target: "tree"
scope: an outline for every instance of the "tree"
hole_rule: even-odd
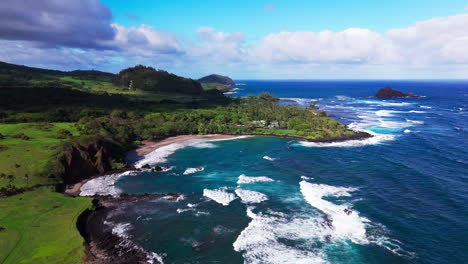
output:
[[[29,188],[29,175],[26,173],[24,176],[25,180],[26,178],[27,185]]]
[[[16,177],[15,176],[10,174],[8,175],[4,173],[1,173],[0,176],[0,178],[8,180],[9,184],[10,185],[11,185],[13,181],[14,181]]]

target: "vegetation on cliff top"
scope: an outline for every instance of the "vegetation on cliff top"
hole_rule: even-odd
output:
[[[235,82],[230,78],[226,76],[216,74],[213,74],[206,76],[199,79],[198,81],[201,83],[214,83],[228,85],[235,85]]]
[[[142,65],[137,65],[137,66],[123,70],[116,76],[117,80],[124,86],[128,87],[129,90],[138,90],[158,92],[179,93],[194,95],[199,95],[203,93],[203,89],[199,83],[191,79],[180,77],[162,70],[157,70],[151,67],[147,67]]]

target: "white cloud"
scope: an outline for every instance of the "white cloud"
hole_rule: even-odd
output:
[[[115,39],[109,43],[128,55],[147,56],[152,56],[164,54],[177,54],[183,51],[182,45],[179,42],[174,34],[160,31],[157,30],[152,27],[145,25],[141,25],[137,27],[125,27],[114,23],[111,25],[116,31]]]
[[[438,18],[418,22],[412,27],[390,30],[385,34],[376,33],[368,29],[356,28],[351,28],[338,32],[327,31],[317,32],[282,32],[268,35],[262,38],[258,44],[253,49],[252,53],[257,62],[274,65],[297,64],[322,65],[329,64],[382,65],[400,65],[401,67],[414,66],[429,68],[434,65],[468,64],[468,14]]]
[[[345,63],[356,63],[360,64],[365,63],[382,63],[385,61],[392,61],[396,56],[392,46],[381,35],[367,29],[351,28],[340,32],[324,31],[318,33],[312,32],[281,32],[277,34],[270,34],[263,38],[254,50],[255,56],[264,61],[272,63]]]
[[[242,32],[237,32],[228,33],[220,32],[216,32],[213,28],[207,27],[202,27],[197,30],[197,36],[200,43],[189,48],[187,53],[191,56],[199,59],[209,61],[213,63],[227,63],[240,61],[245,59],[247,55],[244,49],[245,38]]]
[[[41,67],[62,69],[91,68],[116,71],[132,64],[143,63],[195,77],[202,74],[215,72],[226,74],[234,73],[238,76],[287,78],[322,77],[359,76],[360,78],[401,76],[405,78],[412,78],[411,73],[417,73],[419,77],[430,76],[435,72],[442,77],[458,77],[468,66],[468,14],[438,18],[418,22],[409,28],[393,29],[382,34],[363,28],[351,28],[337,32],[327,30],[319,32],[285,32],[274,33],[264,36],[256,43],[247,42],[243,32],[220,32],[210,27],[199,28],[196,32],[197,40],[193,42],[183,41],[176,34],[161,31],[146,25],[127,27],[114,23],[109,25],[115,34],[111,40],[99,40],[99,48],[86,48],[72,49],[68,46],[40,47],[37,41],[28,40],[16,41],[0,40],[0,60]]]
[[[468,14],[459,15],[432,19],[416,23],[414,26],[406,28],[389,30],[387,34],[392,43],[398,50],[403,57],[408,58],[408,63],[427,64],[440,64],[463,63],[468,63]]]

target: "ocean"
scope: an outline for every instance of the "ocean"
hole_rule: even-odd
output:
[[[183,193],[176,202],[165,199],[144,199],[121,208],[108,216],[107,223],[114,233],[127,238],[129,242],[143,248],[154,256],[154,263],[421,263],[468,263],[468,81],[254,81],[244,80],[232,96],[243,96],[267,91],[280,98],[289,98],[304,107],[315,101],[320,108],[354,129],[367,131],[375,136],[367,140],[332,143],[312,143],[273,137],[243,137],[231,140],[213,141],[199,140],[168,146],[156,153],[150,154],[141,162],[171,166],[170,170],[161,173],[143,172],[111,176],[102,181],[113,193]],[[384,100],[370,97],[385,86],[425,96],[421,98],[404,98]]]

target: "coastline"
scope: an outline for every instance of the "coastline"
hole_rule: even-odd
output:
[[[142,144],[135,149],[128,153],[133,154],[139,157],[142,157],[162,147],[172,144],[195,139],[208,139],[213,140],[232,139],[239,136],[262,137],[274,137],[291,139],[303,141],[322,143],[342,142],[349,140],[361,140],[372,137],[372,135],[366,132],[362,131],[353,131],[355,134],[339,137],[321,138],[315,139],[293,136],[282,135],[264,134],[230,134],[226,133],[222,134],[194,135],[184,135],[169,137],[158,141],[146,140],[142,141]]]
[[[110,225],[106,224],[106,220],[109,214],[120,207],[124,206],[139,200],[148,199],[165,199],[171,201],[176,201],[180,194],[168,193],[170,194],[152,194],[130,195],[125,194],[118,198],[108,197],[102,197],[93,200],[94,210],[85,210],[78,218],[76,226],[80,233],[84,238],[85,256],[83,260],[83,264],[117,264],[134,263],[138,264],[149,263],[161,263],[160,258],[157,254],[147,251],[135,244],[124,235],[117,232]]]
[[[155,150],[160,148],[171,144],[189,140],[196,139],[214,139],[212,140],[221,139],[227,139],[235,137],[237,135],[223,134],[210,134],[206,135],[182,135],[165,138],[161,140],[157,141],[147,140],[143,140],[141,145],[136,149],[129,153],[134,153],[138,156],[143,156],[148,154]]]
[[[89,264],[126,263],[158,263],[157,259],[152,258],[151,254],[140,247],[132,243],[127,239],[112,232],[112,228],[105,224],[104,222],[109,214],[128,203],[140,199],[160,198],[164,196],[170,196],[173,200],[182,194],[148,194],[136,195],[122,194],[117,197],[97,195],[89,196],[93,198],[94,209],[84,211],[79,217],[77,223],[77,227],[85,240],[85,256],[84,263]],[[343,137],[320,139],[310,139],[290,136],[268,135],[217,134],[201,135],[183,135],[165,138],[158,141],[145,140],[135,149],[127,153],[142,157],[161,148],[169,145],[197,139],[213,141],[234,139],[240,136],[257,136],[278,137],[311,142],[340,142],[350,140],[360,140],[368,138],[373,136],[365,132],[355,131],[353,135]],[[123,169],[110,171],[103,175],[96,175],[82,181],[69,188],[65,192],[66,195],[75,196],[79,196],[81,191],[80,188],[87,182],[93,179],[107,175],[126,172],[132,170],[141,171],[132,164]]]

